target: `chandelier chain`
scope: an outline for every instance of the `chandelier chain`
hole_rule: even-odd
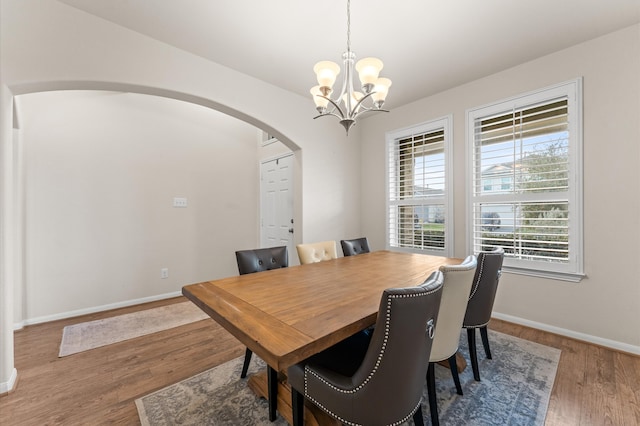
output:
[[[351,35],[350,28],[351,24],[350,15],[350,0],[347,0],[347,52],[351,52],[351,46],[350,33]]]

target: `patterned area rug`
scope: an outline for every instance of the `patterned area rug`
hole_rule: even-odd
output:
[[[207,314],[191,302],[183,302],[103,319],[71,325],[64,328],[59,354],[59,358],[65,356],[130,339],[157,332],[209,318]]]
[[[526,426],[543,425],[560,355],[559,350],[489,330],[493,360],[485,360],[482,346],[478,348],[481,382],[474,381],[468,356],[465,332],[461,334],[460,347],[468,362],[468,366],[460,376],[464,396],[457,396],[449,369],[436,365],[438,407],[441,425],[509,425]],[[165,425],[288,425],[279,415],[274,423],[269,422],[267,402],[255,396],[246,384],[246,379],[239,379],[243,358],[238,358],[136,400],[136,404],[142,425],[156,426]],[[423,413],[426,424],[430,423],[426,386],[423,398]],[[254,355],[249,374],[265,367],[262,361]]]

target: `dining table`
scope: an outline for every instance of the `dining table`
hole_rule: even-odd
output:
[[[184,286],[181,292],[267,364],[266,375],[256,376],[252,389],[269,400],[269,420],[275,420],[277,409],[287,419],[290,414],[278,409],[278,401],[286,401],[278,397],[279,378],[283,376],[289,366],[296,364],[375,324],[382,294],[385,289],[420,285],[441,266],[461,263],[463,259],[412,253],[382,250],[310,264],[299,265],[218,279]]]

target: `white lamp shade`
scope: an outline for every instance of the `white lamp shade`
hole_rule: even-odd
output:
[[[369,84],[374,84],[378,78],[379,74],[383,67],[382,61],[376,58],[368,57],[369,58],[364,58],[357,62],[356,66],[356,70],[359,74],[359,78],[362,85]]]
[[[328,87],[332,88],[335,82],[336,78],[340,71],[340,67],[336,63],[329,61],[322,61],[317,63],[314,67],[314,72],[316,73],[317,79],[319,86],[324,87]]]
[[[310,92],[312,96],[315,103],[316,107],[321,107],[326,108],[329,102],[326,98],[322,97],[322,94],[320,90],[320,86],[315,86],[311,88]]]
[[[375,83],[374,92],[372,96],[374,101],[383,101],[385,100],[389,90],[389,88],[392,84],[391,80],[387,78],[378,78]]]
[[[351,98],[352,105],[355,105],[364,95],[360,92],[353,92]],[[346,104],[346,102],[348,94],[345,93],[342,97],[342,101]]]

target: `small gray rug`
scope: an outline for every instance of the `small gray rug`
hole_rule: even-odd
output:
[[[104,319],[76,324],[64,327],[59,356],[61,357],[96,348],[157,332],[209,318],[210,317],[194,304],[188,301],[116,316]]]
[[[493,360],[485,360],[482,346],[478,347],[481,382],[474,381],[468,356],[465,332],[461,334],[460,347],[469,364],[460,377],[465,396],[457,396],[450,372],[447,368],[436,365],[437,397],[441,425],[471,425],[475,426],[494,425],[543,426],[560,355],[560,350],[524,340],[497,332],[489,331]],[[243,358],[238,358],[136,400],[136,404],[142,425],[156,426],[167,425],[288,425],[279,415],[274,423],[269,422],[267,402],[255,396],[240,376]],[[264,362],[254,355],[249,374],[265,367]],[[423,398],[423,413],[426,424],[430,423],[426,386]]]

